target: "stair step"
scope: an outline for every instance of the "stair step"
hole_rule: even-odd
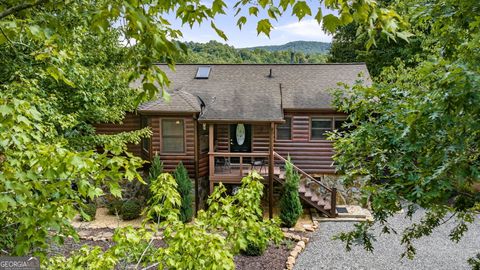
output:
[[[299,186],[299,190],[297,190],[301,193],[305,193],[306,192],[306,188],[305,185],[301,184]]]

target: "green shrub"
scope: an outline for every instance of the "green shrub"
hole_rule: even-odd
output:
[[[282,222],[282,226],[290,227],[294,227],[296,223],[301,215],[303,211],[299,196],[298,189],[300,178],[299,174],[293,170],[293,165],[290,160],[290,157],[285,164],[285,183],[283,189],[282,195],[280,201],[280,218]]]
[[[83,212],[88,215],[88,218],[87,218],[82,215],[81,216],[81,220],[84,221],[91,221],[95,219],[97,207],[95,203],[91,202],[90,203],[86,203],[82,208]]]
[[[156,153],[153,159],[151,166],[149,170],[148,180],[151,181],[157,179],[159,175],[163,172],[163,163],[160,159],[160,158]]]
[[[257,242],[248,242],[247,246],[243,251],[242,249],[242,254],[249,256],[262,256],[265,251],[267,247],[268,242],[261,242],[263,243]]]
[[[142,209],[140,202],[136,200],[128,200],[123,203],[121,210],[121,216],[123,220],[131,220],[135,219],[139,217]]]
[[[192,189],[192,184],[191,180],[188,175],[188,172],[184,166],[182,162],[180,162],[177,167],[173,175],[177,183],[177,190],[181,196],[182,202],[181,200],[180,218],[183,223],[191,221],[193,215],[192,200],[193,202]]]
[[[123,205],[123,201],[118,199],[114,199],[108,202],[107,203],[108,214],[113,215],[121,215],[121,210]]]
[[[160,159],[160,157],[156,154],[155,154],[152,161],[151,165],[149,169],[148,176],[146,179],[147,187],[145,194],[145,200],[147,203],[150,199],[152,195],[152,193],[150,189],[152,182],[156,180],[161,173],[163,173],[164,168],[163,167],[163,163]]]

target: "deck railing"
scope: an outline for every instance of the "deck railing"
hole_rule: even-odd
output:
[[[232,152],[209,152],[210,179],[214,181],[218,180],[222,180],[222,182],[237,182],[244,176],[253,169],[256,169],[261,174],[265,175],[265,172],[268,172],[268,162],[269,153],[267,152],[244,153]],[[261,165],[252,164],[253,161],[262,161]],[[258,166],[260,168],[253,168]]]

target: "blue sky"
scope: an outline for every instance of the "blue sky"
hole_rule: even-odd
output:
[[[274,27],[269,38],[262,34],[258,36],[256,30],[257,21],[267,17],[265,13],[259,13],[259,17],[249,17],[247,22],[240,31],[236,25],[238,17],[234,17],[234,11],[232,7],[235,1],[225,0],[228,6],[227,14],[217,16],[214,21],[217,27],[224,31],[228,38],[227,42],[223,41],[210,26],[210,22],[204,22],[201,26],[195,25],[192,29],[187,25],[182,26],[180,21],[174,19],[173,15],[167,17],[175,28],[180,29],[183,33],[184,37],[184,41],[206,42],[214,40],[231,45],[237,48],[267,45],[278,45],[297,40],[331,42],[332,37],[323,32],[320,25],[311,17],[306,17],[300,22],[296,17],[291,15],[291,10],[287,10],[281,18],[276,21],[271,19],[271,22]],[[320,5],[318,1],[307,1],[312,10],[313,16]],[[323,8],[323,15],[333,12]],[[205,0],[204,3],[208,6],[212,0]]]

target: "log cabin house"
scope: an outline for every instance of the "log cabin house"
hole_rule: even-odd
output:
[[[169,92],[172,98],[167,102],[161,98],[142,104],[135,113],[128,113],[122,124],[100,124],[96,126],[98,133],[113,133],[138,129],[148,126],[152,129],[153,135],[139,144],[129,146],[131,152],[149,161],[157,153],[163,162],[166,171],[172,171],[181,160],[195,181],[196,210],[207,192],[211,192],[216,183],[239,184],[242,177],[252,170],[257,170],[265,179],[266,186],[271,187],[284,181],[283,166],[285,159],[289,156],[303,179],[298,192],[303,200],[328,216],[335,216],[336,188],[325,186],[321,180],[324,175],[335,174],[332,158],[333,152],[332,143],[326,139],[325,132],[340,128],[346,117],[332,108],[329,90],[338,86],[339,82],[351,84],[360,79],[360,75],[369,80],[366,65],[362,63],[348,64],[214,64],[209,65],[177,64],[175,72],[160,64],[171,82]],[[273,188],[268,188],[268,198],[272,215]]]

